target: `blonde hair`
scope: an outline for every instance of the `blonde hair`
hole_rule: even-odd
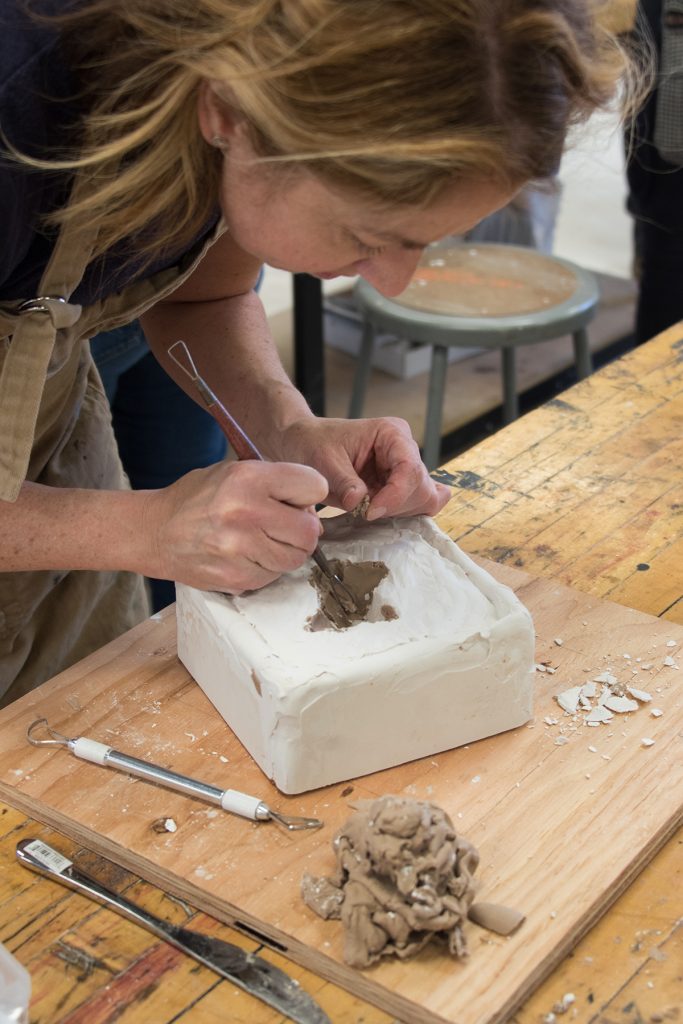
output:
[[[595,0],[191,0],[87,0],[57,22],[84,86],[86,113],[76,152],[64,161],[25,161],[84,174],[90,186],[84,198],[53,214],[53,223],[86,222],[99,228],[98,252],[134,239],[135,255],[150,258],[164,250],[182,251],[216,209],[222,156],[200,134],[197,113],[199,84],[211,80],[219,95],[246,120],[257,154],[267,163],[305,166],[329,183],[358,191],[383,203],[424,204],[457,179],[487,178],[515,186],[556,171],[567,129],[609,101],[629,62],[615,40],[595,23]]]

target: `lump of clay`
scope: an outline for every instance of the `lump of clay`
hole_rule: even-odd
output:
[[[307,627],[311,632],[323,629],[345,629],[356,623],[365,621],[377,586],[388,575],[389,569],[383,561],[355,561],[335,559],[328,563],[333,573],[343,586],[336,585],[316,564],[308,580],[317,592],[319,605],[317,613],[307,619]],[[352,519],[365,520],[371,497],[367,496],[349,513]],[[397,618],[398,614],[394,608],[388,605],[382,605],[381,615],[386,620]]]
[[[332,559],[328,563],[336,577],[341,580],[345,588],[340,597],[337,585],[316,565],[311,572],[310,581],[318,593],[319,611],[308,623],[311,630],[326,628],[346,629],[356,623],[365,621],[377,586],[388,575],[388,568],[383,561],[365,561],[353,562],[348,560]],[[351,600],[345,599],[346,592],[351,595]]]
[[[315,879],[306,874],[302,881],[302,895],[307,905],[323,917],[341,919],[345,929],[344,959],[353,967],[366,967],[386,955],[394,954],[401,958],[411,957],[436,937],[445,942],[449,951],[460,958],[468,954],[463,926],[474,897],[474,874],[479,861],[478,852],[465,838],[458,836],[448,815],[433,804],[387,795],[374,801],[361,801],[353,805],[357,810],[334,839],[337,870],[331,879]]]

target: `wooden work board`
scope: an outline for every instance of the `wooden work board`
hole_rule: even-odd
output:
[[[283,797],[266,779],[176,658],[173,613],[150,620],[0,712],[0,794],[10,803],[173,894],[264,941],[296,961],[411,1024],[492,1024],[505,1021],[613,902],[683,820],[683,669],[683,627],[487,561],[484,566],[515,589],[535,618],[538,659],[556,672],[537,672],[534,720],[519,729],[400,767],[296,797]],[[439,804],[480,851],[479,898],[507,904],[524,911],[528,919],[515,935],[504,939],[467,924],[470,959],[457,962],[435,946],[409,962],[387,961],[363,972],[343,964],[341,923],[321,920],[302,903],[299,887],[303,872],[324,876],[333,870],[332,837],[349,815],[351,801],[389,793],[407,795]],[[271,823],[251,823],[192,799],[79,760],[63,748],[33,748],[25,740],[27,725],[41,715],[66,736],[84,735],[213,784],[256,794],[279,811],[322,817],[326,827],[315,832],[286,834]],[[562,712],[552,696],[607,670],[653,695],[653,702],[595,729]],[[177,823],[177,832],[159,834],[152,825],[167,816]]]

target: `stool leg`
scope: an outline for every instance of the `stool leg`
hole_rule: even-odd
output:
[[[433,345],[425,422],[423,449],[423,460],[428,470],[436,469],[439,463],[443,406],[447,368],[448,346]]]
[[[364,318],[361,344],[358,356],[351,397],[349,407],[348,418],[359,418],[362,414],[363,407],[370,376],[374,346],[374,327],[368,318]]]
[[[588,341],[587,332],[585,328],[579,328],[573,335],[573,343],[574,347],[577,376],[579,380],[583,379],[590,375],[593,371],[593,367],[592,358]]]
[[[506,424],[515,420],[519,414],[519,407],[516,383],[516,355],[514,347],[505,347],[501,348],[503,383],[503,419]]]

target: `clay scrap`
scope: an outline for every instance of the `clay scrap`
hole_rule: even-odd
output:
[[[337,577],[343,582],[346,589],[352,595],[354,608],[350,608],[340,601],[329,578],[316,565],[308,581],[318,591],[319,611],[306,622],[309,632],[324,629],[345,629],[360,621],[366,621],[374,593],[378,585],[390,572],[383,561],[370,561],[332,560],[329,564]],[[353,520],[365,520],[371,497],[367,494],[349,514]],[[398,612],[390,605],[382,605],[381,616],[386,622],[398,618]]]
[[[388,574],[388,568],[383,561],[354,561],[338,559],[332,559],[328,562],[334,573],[344,584],[353,597],[353,608],[343,607],[334,591],[333,584],[317,565],[313,568],[309,581],[318,593],[319,612],[308,621],[308,628],[313,631],[326,628],[345,629],[358,622],[365,621],[377,586]],[[392,607],[390,618],[396,618],[397,614]]]
[[[473,904],[475,892],[474,874],[479,862],[478,850],[465,838],[458,835],[448,814],[431,803],[387,795],[374,801],[360,801],[353,805],[355,812],[332,841],[337,863],[333,877],[314,878],[306,873],[302,881],[302,895],[306,904],[324,919],[340,919],[345,928],[344,959],[352,967],[368,967],[387,954],[409,959],[434,939],[446,944],[449,952],[462,959],[468,952],[463,926],[470,913],[475,921],[502,934],[510,934],[524,919],[521,914],[493,904]]]

